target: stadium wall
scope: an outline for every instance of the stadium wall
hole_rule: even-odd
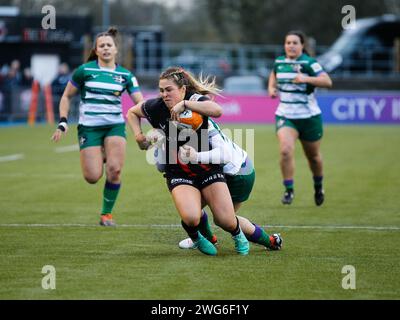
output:
[[[400,124],[400,92],[396,91],[390,92],[336,92],[332,91],[328,93],[320,93],[316,96],[322,112],[324,123],[349,124]],[[274,124],[274,116],[279,100],[270,98],[265,96],[243,95],[225,95],[222,97],[217,97],[216,100],[224,109],[224,113],[218,122],[223,123],[253,123],[258,124],[265,123]],[[132,104],[131,99],[127,96],[123,96],[124,115]],[[144,94],[146,99],[156,97],[157,93],[148,92]]]

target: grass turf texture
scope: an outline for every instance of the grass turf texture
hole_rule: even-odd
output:
[[[255,129],[255,151],[256,183],[250,200],[243,205],[239,213],[266,227],[268,232],[280,232],[284,239],[284,249],[278,252],[267,252],[260,246],[252,245],[249,256],[244,257],[236,255],[230,235],[215,227],[219,240],[218,257],[208,257],[195,250],[180,250],[176,244],[186,236],[161,174],[145,160],[145,153],[138,149],[130,132],[128,134],[127,157],[123,173],[123,183],[115,209],[115,219],[120,226],[114,229],[97,226],[104,178],[96,185],[86,184],[81,176],[78,151],[57,153],[54,148],[76,144],[76,127],[71,127],[68,136],[60,143],[54,144],[49,140],[54,128],[49,126],[0,128],[0,156],[23,153],[23,160],[0,162],[0,210],[2,219],[0,225],[0,299],[362,299],[400,299],[400,199],[398,195],[400,188],[400,126],[326,126],[322,147],[325,165],[326,201],[322,207],[314,206],[311,174],[299,143],[296,148],[295,199],[291,206],[284,206],[279,202],[283,192],[278,162],[278,149],[273,126],[253,126],[247,125],[234,128]],[[44,290],[41,286],[43,265],[53,265],[56,269],[56,290]],[[342,289],[342,268],[346,265],[353,265],[356,270],[356,290]],[[371,226],[383,229],[361,228]]]

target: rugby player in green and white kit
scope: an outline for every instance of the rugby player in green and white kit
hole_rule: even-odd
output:
[[[255,180],[255,170],[252,162],[246,152],[224,134],[216,122],[209,118],[208,121],[208,136],[209,144],[211,149],[208,151],[197,152],[192,146],[184,145],[180,151],[180,157],[183,161],[193,163],[207,163],[220,164],[223,168],[223,172],[227,181],[227,185],[231,196],[235,212],[237,213],[243,202],[247,201],[251,193]],[[282,246],[283,240],[279,233],[268,235],[262,227],[241,216],[237,216],[241,228],[247,239],[252,242],[263,246],[268,250],[280,250]],[[156,148],[154,152],[157,169],[161,172],[165,172],[165,148],[159,141],[165,141],[165,137],[158,134],[149,134],[149,138],[150,142],[157,141]],[[199,228],[200,233],[214,245],[217,243],[217,237],[213,232],[208,220],[208,216],[205,210],[202,209]],[[179,242],[180,249],[196,249],[197,247],[190,237]],[[210,115],[204,110],[198,110],[205,115]]]
[[[314,95],[315,87],[331,88],[332,84],[330,77],[322,68],[318,62],[307,54],[304,49],[306,37],[301,31],[291,31],[286,35],[284,47],[286,55],[277,58],[269,78],[268,88],[269,94],[273,98],[277,97],[279,92],[280,103],[276,111],[276,129],[280,151],[280,166],[285,190],[282,200],[282,204],[291,204],[294,197],[294,156],[295,142],[299,138],[313,175],[314,187],[314,201],[318,207],[324,202],[323,175],[323,163],[320,151],[320,146],[323,130],[321,112]]]
[[[187,145],[183,146],[181,152],[181,158],[186,161],[190,162],[211,163],[217,163],[221,165],[227,181],[227,185],[233,202],[235,213],[237,214],[243,202],[247,201],[250,196],[255,180],[255,170],[253,164],[246,151],[241,148],[224,134],[216,122],[209,118],[208,137],[211,150],[209,151],[198,152],[193,148]],[[263,228],[244,217],[237,215],[242,230],[248,240],[252,242],[263,246],[268,250],[279,250],[282,248],[283,240],[280,233],[267,234]],[[211,228],[206,211],[203,208],[200,223],[200,232],[215,245],[217,239]],[[189,237],[179,242],[180,249],[194,249],[197,247]]]
[[[88,183],[93,184],[100,180],[103,175],[104,160],[106,159],[105,167],[106,179],[103,191],[103,205],[100,216],[100,226],[115,226],[112,214],[112,210],[116,201],[121,185],[121,171],[124,163],[126,142],[125,122],[122,112],[121,96],[125,89],[136,104],[143,100],[137,80],[130,71],[116,64],[117,47],[116,40],[117,29],[111,28],[106,32],[101,33],[96,36],[93,48],[87,62],[79,67],[73,74],[66,87],[60,102],[60,121],[52,139],[57,143],[68,130],[67,119],[70,106],[70,100],[72,96],[80,92],[81,98],[79,109],[78,139],[79,143],[81,166],[84,178]]]

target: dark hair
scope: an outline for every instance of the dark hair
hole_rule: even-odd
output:
[[[93,46],[88,57],[87,62],[95,60],[98,58],[96,52],[95,53],[98,38],[105,36],[110,36],[113,40],[116,46],[118,46],[117,43],[117,39],[116,39],[118,32],[117,28],[113,27],[110,27],[107,31],[103,32],[97,34],[93,43]]]
[[[309,55],[308,44],[307,37],[305,33],[299,30],[294,30],[290,31],[286,34],[285,39],[285,41],[287,37],[291,35],[295,35],[295,36],[299,37],[300,41],[303,46],[303,52]]]

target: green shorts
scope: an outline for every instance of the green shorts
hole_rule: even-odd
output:
[[[233,176],[225,175],[226,179],[233,203],[237,203],[246,201],[249,197],[251,193],[255,180],[255,170],[253,169],[251,173],[246,175],[240,175],[240,174]]]
[[[78,127],[78,139],[80,150],[88,147],[95,146],[104,146],[104,139],[109,136],[120,136],[126,138],[125,122],[124,123],[109,125],[99,126],[86,126],[79,124]]]
[[[302,140],[312,142],[317,141],[321,139],[323,135],[323,130],[322,119],[321,114],[305,119],[289,119],[282,116],[275,115],[276,125],[276,132],[283,127],[290,127],[295,129],[299,134],[299,139]]]

